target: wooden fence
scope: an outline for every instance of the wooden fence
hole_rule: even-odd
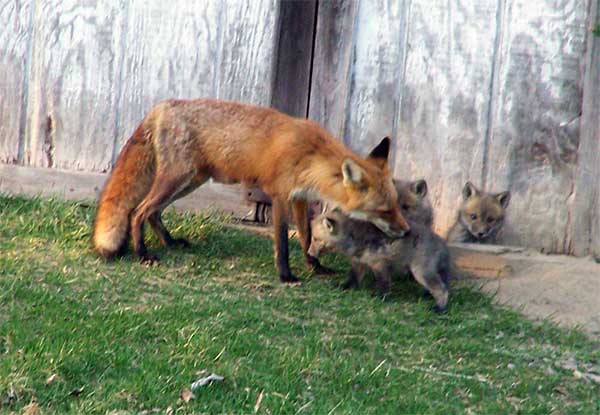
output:
[[[205,0],[201,1],[115,0],[0,0],[0,163],[0,190],[12,168],[46,168],[88,172],[108,172],[126,138],[151,106],[164,98],[209,96],[274,106],[291,114],[313,118],[362,154],[384,135],[395,136],[393,167],[397,178],[427,178],[436,215],[436,229],[443,234],[455,218],[462,185],[469,180],[489,191],[512,190],[507,241],[551,252],[600,255],[600,39],[591,32],[598,23],[599,0],[375,0],[296,2],[273,0]]]

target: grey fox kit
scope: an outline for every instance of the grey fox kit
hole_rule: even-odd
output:
[[[352,269],[349,277],[343,287],[350,288],[358,286],[362,280],[367,269],[371,269],[375,274],[377,287],[384,293],[389,290],[392,274],[404,272],[408,268],[417,282],[427,289],[436,301],[435,311],[442,312],[446,309],[448,298],[448,287],[450,272],[450,263],[448,250],[444,241],[425,226],[410,222],[411,233],[402,238],[390,237],[368,222],[352,219],[338,210],[334,210],[317,216],[311,223],[312,235],[309,253],[317,258],[322,252],[333,251],[350,256],[352,263]]]
[[[472,183],[467,182],[462,191],[463,201],[460,207],[457,220],[450,230],[447,238],[448,242],[489,243],[496,243],[500,235],[504,222],[505,213],[510,201],[510,191],[498,193],[486,193],[479,190]]]
[[[404,217],[408,220],[425,226],[431,228],[433,221],[433,212],[427,196],[428,190],[426,181],[422,179],[413,181],[398,180],[394,179],[393,181],[398,194],[398,204]]]

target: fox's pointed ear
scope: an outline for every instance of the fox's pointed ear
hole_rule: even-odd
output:
[[[330,233],[334,233],[336,228],[336,221],[333,219],[329,217],[325,217],[324,220],[324,224],[326,228]]]
[[[365,173],[362,167],[357,164],[354,160],[348,158],[343,161],[342,166],[343,184],[347,187],[357,187],[361,186]]]
[[[419,199],[423,199],[427,194],[428,193],[428,189],[426,181],[424,179],[420,179],[413,182],[412,182],[410,186],[413,193],[418,196]]]
[[[368,159],[377,163],[380,167],[384,167],[387,165],[391,143],[390,138],[386,136],[382,140],[371,152],[368,157]]]
[[[505,209],[507,208],[509,204],[511,196],[510,191],[505,191],[494,196],[504,210]]]
[[[462,192],[463,196],[463,199],[466,200],[470,199],[471,197],[478,196],[480,195],[480,191],[470,182],[468,181],[465,185]]]

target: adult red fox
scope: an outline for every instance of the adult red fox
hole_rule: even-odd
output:
[[[403,233],[410,229],[397,204],[397,195],[387,163],[390,141],[387,136],[365,159],[352,152],[317,124],[309,120],[290,117],[273,109],[211,99],[169,100],[156,105],[137,128],[122,150],[100,197],[94,228],[93,242],[96,250],[108,259],[123,250],[131,231],[135,253],[144,261],[157,260],[146,251],[143,235],[143,224],[147,220],[164,245],[188,244],[185,240],[173,239],[161,221],[161,211],[175,200],[191,192],[210,178],[217,181],[238,182],[259,187],[272,198],[275,248],[275,261],[282,282],[298,281],[290,270],[288,260],[288,220],[290,207],[299,232],[300,240],[308,264],[318,272],[323,270],[317,259],[307,254],[311,238],[307,211],[308,201],[318,198],[337,206],[354,218],[370,221],[387,233]]]

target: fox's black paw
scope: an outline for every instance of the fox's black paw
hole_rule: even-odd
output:
[[[447,312],[447,307],[441,307],[437,305],[436,304],[433,308],[433,312],[437,314],[446,314]]]
[[[172,246],[176,247],[185,248],[189,248],[191,245],[189,241],[187,239],[183,238],[177,238],[173,240],[172,245]]]
[[[145,265],[147,265],[154,266],[159,264],[159,257],[155,255],[149,254],[145,254],[140,257],[140,262]]]
[[[281,274],[280,277],[280,281],[285,284],[290,285],[299,285],[301,282],[296,276],[290,273],[291,274]]]
[[[343,290],[347,290],[354,289],[358,288],[358,283],[353,279],[349,279],[339,285],[339,288]]]
[[[324,266],[319,263],[312,265],[311,264],[311,268],[314,273],[318,275],[331,275],[337,273],[334,269]]]

